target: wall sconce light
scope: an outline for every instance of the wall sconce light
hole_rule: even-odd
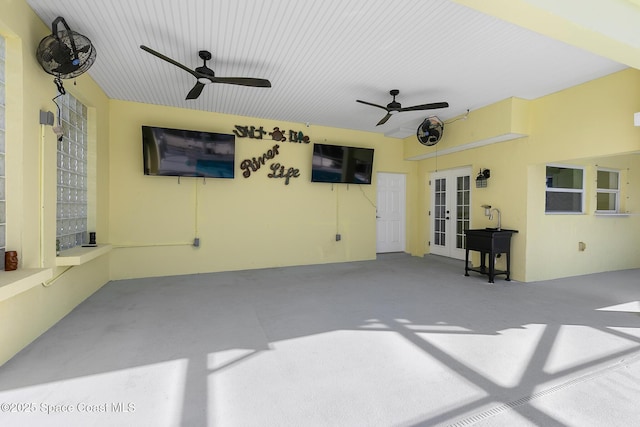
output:
[[[488,169],[480,169],[479,173],[476,178],[475,183],[476,181],[476,188],[483,188],[487,187],[487,181],[490,176],[490,170]]]

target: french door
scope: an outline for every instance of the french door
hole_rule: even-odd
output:
[[[435,172],[430,175],[430,183],[429,188],[431,195],[431,203],[429,212],[431,225],[430,252],[434,254],[460,259],[465,259],[465,230],[469,228],[470,220],[470,203],[471,193],[470,189],[471,179],[471,168],[466,168],[457,169]]]

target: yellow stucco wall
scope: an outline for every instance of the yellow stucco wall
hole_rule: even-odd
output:
[[[489,204],[501,210],[503,227],[520,231],[512,240],[512,267],[514,279],[528,282],[640,266],[640,259],[634,241],[640,230],[640,207],[636,205],[640,195],[640,128],[633,126],[633,113],[640,110],[640,71],[630,69],[534,100],[506,100],[470,113],[467,119],[454,121],[446,125],[443,139],[434,147],[408,148],[409,156],[432,154],[438,149],[441,155],[420,161],[418,183],[426,183],[432,171],[468,166],[476,173],[480,168],[492,170],[487,188],[472,188],[472,228],[495,226],[483,214],[482,204]],[[586,167],[586,212],[582,215],[559,215],[545,214],[545,170],[548,163],[572,163]],[[626,173],[624,196],[632,215],[621,217],[594,216],[595,178],[596,165],[618,168]],[[506,128],[529,136],[446,154],[451,148],[472,147],[477,138],[486,139],[504,134]],[[430,208],[426,190],[418,201],[422,211],[418,228],[423,240],[428,240],[431,225],[425,212]],[[404,141],[405,147],[417,144],[412,136]],[[580,241],[587,243],[587,251],[577,251]],[[473,120],[482,122],[480,134]],[[505,116],[512,122],[511,127],[505,123]]]
[[[56,112],[52,98],[58,93],[52,76],[45,73],[36,61],[35,52],[40,40],[50,33],[50,24],[43,23],[23,1],[2,1],[0,5],[0,33],[6,40],[6,148],[7,250],[17,250],[20,262],[19,269],[52,268],[52,275],[60,277],[48,287],[38,285],[0,303],[0,365],[39,336],[109,280],[108,256],[68,270],[56,267],[55,239],[56,231],[56,157],[56,138],[50,126],[39,125],[39,110]],[[108,99],[99,87],[86,74],[70,82],[65,82],[66,90],[78,98],[92,110],[91,150],[94,179],[91,184],[96,190],[97,197],[92,198],[92,220],[98,234],[108,234],[108,190]],[[10,283],[12,272],[0,271],[2,283]]]
[[[413,230],[416,187],[415,177],[416,163],[402,160],[402,141],[377,134],[236,116],[119,101],[111,101],[110,184],[110,241],[115,248],[112,254],[112,278],[153,276],[364,260],[376,258],[376,172],[392,172],[407,174],[407,230]],[[276,127],[286,130],[302,131],[311,138],[311,143],[276,142],[267,134],[261,139],[236,136],[236,159],[235,180],[144,176],[143,171],[141,125],[219,132],[232,134],[236,125],[261,127],[269,133]],[[374,185],[323,184],[311,182],[312,142],[374,148]],[[243,177],[242,160],[261,156],[275,145],[279,145],[278,155],[248,177]],[[299,169],[301,175],[285,184],[284,179],[267,178],[273,163]],[[416,252],[415,235],[407,232],[407,252]],[[191,245],[197,230],[201,245],[197,249]],[[342,241],[335,242],[336,233],[342,234]]]

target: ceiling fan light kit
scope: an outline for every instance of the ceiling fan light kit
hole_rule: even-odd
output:
[[[356,100],[357,102],[383,109],[388,113],[377,123],[377,126],[384,124],[388,121],[391,116],[399,112],[428,110],[435,109],[446,108],[449,106],[447,102],[441,102],[431,103],[402,108],[401,104],[394,98],[401,92],[397,89],[393,89],[389,92],[393,99],[386,107],[365,101],[360,100]]]
[[[145,51],[188,72],[196,78],[196,82],[194,86],[189,92],[186,97],[187,100],[196,99],[200,96],[205,85],[212,83],[221,83],[255,87],[264,87],[268,88],[272,85],[269,80],[259,78],[237,77],[216,77],[214,71],[207,66],[206,62],[212,59],[212,54],[208,51],[204,50],[200,50],[198,54],[203,61],[203,65],[193,70],[182,64],[142,44],[140,48]]]

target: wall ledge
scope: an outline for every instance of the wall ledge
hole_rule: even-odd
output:
[[[75,266],[84,264],[111,251],[113,245],[104,244],[93,247],[85,247],[77,246],[67,250],[61,251],[59,255],[56,258],[56,266]]]
[[[598,212],[594,212],[595,217],[596,216],[605,217],[625,217],[630,216],[635,214],[629,213],[614,213]]]
[[[32,269],[20,269],[13,271],[0,271],[0,301],[6,300],[16,295],[28,290],[41,284],[52,278],[53,274],[53,270],[50,268],[34,268]]]
[[[507,133],[505,134],[499,135],[485,139],[441,150],[437,150],[432,152],[407,158],[404,160],[412,161],[421,160],[444,155],[480,147],[492,144],[517,139],[526,137],[529,135],[518,133]]]

